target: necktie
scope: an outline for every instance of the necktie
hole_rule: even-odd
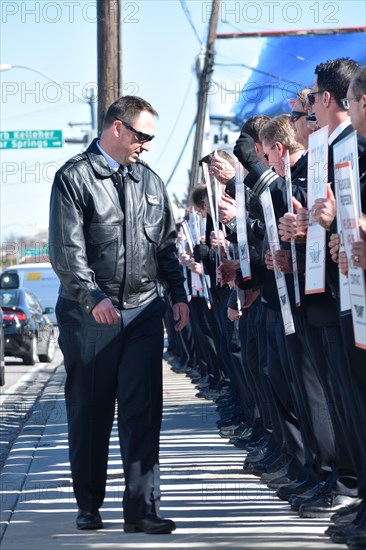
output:
[[[124,168],[121,164],[118,169],[115,173],[116,184],[116,188],[118,192],[120,204],[123,211],[124,211],[125,200],[124,199],[124,192],[125,172]]]

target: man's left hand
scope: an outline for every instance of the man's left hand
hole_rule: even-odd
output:
[[[175,324],[174,328],[178,332],[182,330],[188,323],[189,317],[189,308],[187,304],[183,302],[179,302],[181,303],[177,303],[172,306],[173,312],[173,317]]]

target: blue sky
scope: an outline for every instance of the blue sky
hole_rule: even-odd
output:
[[[14,68],[1,74],[1,130],[61,129],[66,134],[78,134],[88,127],[69,127],[68,122],[90,122],[90,113],[88,105],[76,100],[72,93],[82,97],[97,80],[96,23],[95,1],[89,0],[4,0],[0,3],[1,23],[1,63],[28,67],[46,74],[55,84],[27,69]],[[160,117],[152,149],[144,158],[163,179],[167,180],[181,151],[196,112],[197,82],[194,69],[201,45],[206,39],[211,1],[189,0],[183,3],[188,8],[195,31],[189,23],[179,0],[124,0],[122,13],[124,93],[134,93],[150,101],[159,113]],[[60,149],[2,150],[1,155],[1,221],[3,241],[12,233],[32,235],[38,228],[47,226],[49,196],[55,169],[80,150],[80,145],[66,145]],[[279,1],[222,1],[218,32],[348,27],[365,25],[365,5],[362,0],[337,2],[305,0],[295,2]],[[217,43],[216,62],[255,64],[262,43],[258,39],[221,41]],[[181,197],[187,189],[193,142],[192,138],[168,189]],[[218,82],[226,82],[229,90],[241,85],[249,73],[244,68],[219,66],[213,75]],[[224,94],[217,87],[209,97],[212,111],[224,114],[230,110],[236,96]],[[331,52],[324,52],[325,59],[331,58]]]

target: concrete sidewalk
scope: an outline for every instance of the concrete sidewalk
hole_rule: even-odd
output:
[[[75,527],[76,508],[72,492],[67,454],[67,431],[63,392],[64,371],[62,365],[56,370],[31,417],[20,434],[3,469],[1,484],[1,550],[120,549],[199,549],[206,548],[255,549],[280,548],[330,550],[343,547],[331,543],[322,535],[329,521],[300,519],[286,504],[276,498],[274,492],[260,483],[258,478],[242,473],[244,454],[219,437],[215,423],[217,418],[214,403],[195,398],[196,390],[185,375],[173,373],[165,363],[164,405],[164,418],[161,443],[162,497],[162,514],[177,521],[177,530],[171,535],[124,534],[121,507],[123,479],[116,429],[112,432],[108,478],[107,498],[101,511],[105,527],[102,531],[78,532]]]

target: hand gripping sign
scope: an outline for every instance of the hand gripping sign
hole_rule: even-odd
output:
[[[350,160],[335,165],[335,179],[337,198],[339,202],[340,223],[343,235],[345,249],[348,262],[348,276],[352,316],[355,342],[356,347],[366,350],[366,294],[365,275],[363,269],[354,265],[351,250],[353,241],[360,241],[360,234],[358,224],[358,203]]]

